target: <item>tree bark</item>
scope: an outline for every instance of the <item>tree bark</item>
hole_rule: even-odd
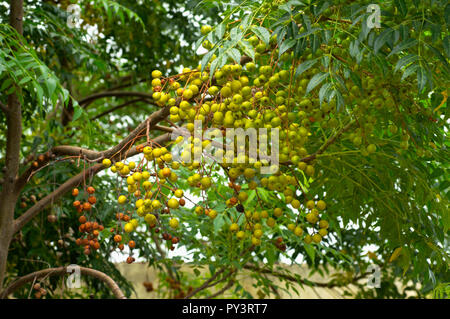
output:
[[[14,190],[14,187],[19,170],[20,156],[20,144],[22,132],[22,125],[21,106],[17,94],[14,93],[8,96],[7,114],[7,134],[6,151],[4,173],[4,179],[0,194],[0,291],[2,290],[5,277],[8,252],[13,233],[14,211],[18,195]],[[23,33],[23,0],[10,0],[10,24],[21,36]]]

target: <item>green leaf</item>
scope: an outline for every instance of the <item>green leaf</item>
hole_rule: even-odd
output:
[[[313,76],[309,82],[306,90],[306,94],[310,92],[312,90],[318,85],[325,79],[329,76],[329,73],[321,72],[319,72]]]
[[[74,112],[72,121],[76,121],[79,117],[80,119],[81,114],[84,112],[83,108],[81,108],[78,104],[77,102],[75,106],[74,104]]]
[[[232,48],[228,50],[227,53],[235,62],[239,64],[241,59],[241,55],[240,51],[235,48]]]
[[[258,26],[256,26],[252,28],[253,33],[259,37],[266,45],[268,45],[270,40],[270,34],[268,30],[266,28]]]
[[[417,44],[418,42],[416,39],[410,38],[406,40],[397,45],[388,55],[387,57],[389,57],[399,52],[407,49]]]
[[[374,46],[374,53],[377,54],[380,48],[385,44],[388,39],[389,36],[393,35],[394,30],[389,28],[390,29],[385,30],[375,39]]]
[[[409,55],[402,57],[397,63],[395,67],[394,71],[396,71],[409,64],[418,60],[418,55],[414,54],[409,54]]]
[[[224,23],[220,23],[222,24],[219,24],[216,28],[215,32],[216,36],[219,40],[222,39],[225,33],[226,25],[225,27]]]
[[[279,49],[279,56],[280,56],[295,45],[297,41],[298,40],[292,39],[291,40],[285,41],[282,43]]]
[[[296,79],[299,75],[308,70],[317,62],[318,58],[316,58],[312,60],[307,60],[299,65],[295,71],[295,77]]]

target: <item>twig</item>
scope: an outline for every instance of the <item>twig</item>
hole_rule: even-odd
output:
[[[207,297],[204,299],[209,299],[214,298],[222,294],[227,290],[233,286],[234,282],[234,280],[230,280],[222,289],[213,294],[208,297]]]

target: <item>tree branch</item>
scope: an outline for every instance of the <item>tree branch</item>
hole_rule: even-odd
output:
[[[211,299],[216,297],[222,294],[227,290],[233,286],[234,284],[234,280],[230,280],[222,289],[211,295],[205,298],[206,299]]]
[[[92,166],[83,172],[80,173],[71,178],[61,185],[54,191],[40,200],[14,221],[14,233],[18,232],[21,228],[35,216],[53,202],[71,190],[86,178],[90,176],[94,175],[104,169],[104,166],[101,164],[97,164]],[[119,158],[123,158],[122,155],[126,157],[130,157],[134,155],[138,154],[135,146],[131,149],[127,150],[123,150],[112,158],[114,160]],[[151,142],[155,143],[162,144],[169,140],[170,136],[169,134],[163,134],[156,138]]]
[[[325,150],[339,138],[344,132],[348,131],[355,122],[356,121],[352,120],[332,137],[330,138],[313,154],[301,159],[300,161],[307,163],[312,161],[317,158],[317,156],[325,152]],[[288,163],[282,163],[285,164],[291,164],[291,162],[286,162]]]
[[[107,91],[103,92],[97,93],[91,95],[84,98],[78,102],[83,108],[86,108],[92,103],[96,100],[99,99],[106,97],[125,97],[129,96],[145,98],[148,99],[153,100],[152,95],[148,93],[143,92],[123,91]]]
[[[167,106],[151,114],[149,118],[143,122],[117,145],[105,151],[96,151],[80,147],[65,145],[53,147],[48,153],[60,156],[79,156],[85,159],[98,162],[105,158],[111,158],[123,151],[126,146],[133,142],[139,135],[146,130],[148,124],[151,128],[168,116],[170,107]],[[35,170],[31,165],[19,178],[15,187],[15,191],[18,192],[25,186],[29,178]]]
[[[138,102],[145,101],[145,99],[143,98],[138,98],[136,99],[130,100],[118,105],[99,114],[91,118],[90,120],[93,121],[104,116],[113,112],[117,110],[125,107],[129,105],[134,104]]]
[[[18,279],[5,289],[0,296],[0,299],[3,299],[14,292],[25,284],[44,277],[51,276],[63,276],[68,274],[67,267],[60,267],[56,268],[52,268],[46,269],[31,273]],[[81,274],[93,277],[98,279],[104,282],[111,290],[114,295],[117,299],[127,299],[123,293],[120,288],[114,280],[110,277],[104,273],[97,270],[80,266],[80,270]]]
[[[325,288],[330,288],[343,286],[356,282],[361,279],[366,277],[369,273],[362,274],[353,278],[350,282],[346,282],[341,284],[336,282],[331,281],[326,283],[318,282],[313,282],[308,280],[304,280],[297,277],[277,272],[270,269],[259,268],[259,267],[252,265],[248,264],[243,266],[243,268],[256,272],[264,274],[268,274],[276,277],[295,282],[301,284],[305,284],[309,286],[315,286]]]

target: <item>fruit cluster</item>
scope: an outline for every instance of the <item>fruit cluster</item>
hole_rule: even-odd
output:
[[[72,190],[72,194],[75,198],[73,205],[76,209],[79,215],[78,220],[80,224],[78,229],[82,236],[76,239],[76,245],[84,247],[84,255],[89,255],[92,249],[97,250],[100,248],[99,236],[101,232],[105,227],[94,220],[90,220],[91,211],[92,207],[97,201],[94,195],[95,191],[94,187],[88,186],[85,190],[84,194],[80,196],[85,197],[86,201],[81,202],[78,198],[80,194],[78,187]]]

